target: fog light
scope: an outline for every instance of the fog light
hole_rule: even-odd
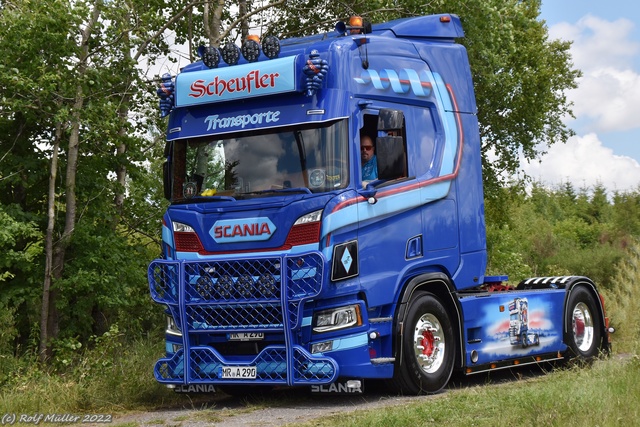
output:
[[[478,360],[478,354],[476,350],[473,350],[471,353],[471,362],[475,364]]]
[[[276,36],[271,35],[264,38],[262,44],[262,50],[265,55],[270,59],[274,59],[279,55],[280,51],[280,47],[279,40]]]
[[[213,287],[214,289],[213,281],[209,277],[201,276],[196,282],[196,291],[203,299],[208,300],[213,298]]]
[[[333,349],[333,341],[327,341],[325,342],[324,342],[312,344],[311,348],[311,352],[312,354],[317,353],[322,353],[330,351]]]
[[[229,42],[221,49],[221,53],[223,61],[229,65],[232,66],[237,64],[239,60],[240,54],[240,49],[233,43]]]
[[[260,45],[256,41],[247,39],[242,45],[242,49],[241,49],[243,57],[249,62],[253,62],[257,61],[260,54]]]
[[[209,68],[215,68],[219,65],[220,55],[218,49],[212,46],[204,47],[206,46],[201,46],[198,48],[198,52],[202,59],[204,64]]]

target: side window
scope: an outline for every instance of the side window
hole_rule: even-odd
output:
[[[378,115],[366,114],[363,117],[363,126],[360,130],[359,133],[361,176],[363,183],[367,183],[378,179],[378,170],[377,161],[378,159],[376,147],[377,131],[377,125]]]
[[[411,137],[411,150],[408,157],[408,169],[411,176],[421,177],[428,174],[432,169],[436,174],[440,166],[435,157],[436,141],[442,133],[437,131],[438,128],[436,124],[437,112],[431,108],[412,108],[407,111],[407,115],[406,119],[411,125],[412,132]],[[419,124],[419,126],[413,126],[413,124]]]

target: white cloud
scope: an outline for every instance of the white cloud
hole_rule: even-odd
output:
[[[592,15],[586,15],[575,24],[563,23],[552,26],[549,30],[550,38],[555,39],[572,40],[573,42],[571,50],[575,66],[584,71],[596,70],[604,67],[629,68],[640,48],[640,43],[632,40],[632,33],[635,25],[632,21],[622,18],[611,22]]]
[[[555,144],[536,162],[529,164],[522,162],[524,172],[546,185],[553,186],[568,181],[577,188],[592,187],[597,184],[602,184],[610,191],[634,191],[640,189],[640,163],[632,157],[616,155],[613,150],[603,145],[601,138],[606,141],[614,133],[629,147],[640,144],[634,135],[640,127],[637,113],[640,109],[640,74],[633,67],[640,49],[640,43],[633,39],[634,23],[626,18],[609,21],[588,14],[574,24],[564,22],[548,28],[551,39],[573,40],[571,52],[575,68],[583,71],[583,77],[578,82],[578,88],[567,93],[568,99],[572,102],[576,120],[568,123],[578,134],[568,140],[566,144]]]
[[[561,23],[549,28],[550,37],[568,40],[573,40],[571,51],[575,67],[583,71],[583,77],[578,81],[579,87],[568,93],[568,99],[574,103],[573,111],[577,118],[587,118],[584,133],[592,132],[624,131],[640,127],[636,112],[640,109],[640,75],[631,67],[640,49],[640,44],[632,39],[633,22],[623,18],[613,21],[607,21],[591,15],[587,15],[574,24]]]
[[[574,113],[577,118],[589,118],[586,130],[598,132],[623,131],[631,130],[640,127],[637,113],[640,109],[640,75],[632,69],[618,69],[610,67],[604,67],[585,72],[579,83],[579,87],[568,94],[568,99],[574,103],[573,108]]]
[[[640,165],[635,159],[625,156],[615,155],[612,150],[602,145],[596,134],[591,133],[581,137],[571,137],[566,144],[556,144],[549,148],[548,152],[539,161],[528,164],[523,161],[523,170],[530,176],[546,185],[555,185],[565,182],[570,182],[575,188],[592,187],[599,183],[609,190],[630,191],[637,190],[640,185]]]

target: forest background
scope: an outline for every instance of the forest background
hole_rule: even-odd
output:
[[[334,23],[356,13],[375,23],[420,14],[451,12],[460,15],[467,36],[459,41],[467,47],[474,76],[482,141],[490,274],[507,274],[513,284],[528,276],[583,275],[591,277],[607,297],[613,323],[628,325],[629,337],[638,329],[633,300],[640,264],[640,190],[610,192],[602,186],[577,188],[565,182],[549,188],[520,175],[520,160],[535,161],[550,145],[565,142],[573,133],[562,121],[572,113],[565,92],[575,86],[581,72],[573,68],[567,42],[549,39],[546,25],[539,19],[540,1],[496,0],[469,2],[463,0],[403,1],[279,1],[47,0],[0,0],[0,326],[0,390],[24,387],[30,381],[63,377],[79,385],[93,374],[111,372],[116,355],[136,361],[161,357],[165,319],[161,308],[150,301],[146,277],[147,263],[160,255],[161,216],[168,204],[162,197],[161,169],[165,120],[159,117],[155,93],[163,62],[191,63],[199,44],[218,46],[231,40],[237,44],[250,32],[283,38],[332,30]],[[132,387],[123,401],[136,401],[132,394],[144,395],[146,388]],[[152,377],[150,364],[139,366],[140,375]],[[81,405],[87,397],[79,395],[73,405]]]

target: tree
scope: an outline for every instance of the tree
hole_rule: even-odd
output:
[[[520,169],[520,154],[527,161],[534,161],[552,144],[565,141],[574,133],[561,121],[572,114],[571,106],[566,97],[566,92],[576,87],[576,79],[582,74],[573,68],[569,51],[570,42],[549,39],[548,30],[544,22],[539,19],[541,0],[486,0],[473,2],[466,0],[432,0],[427,2],[412,0],[395,1],[387,0],[356,0],[352,2],[333,2],[325,0],[306,1],[294,0],[271,12],[276,19],[269,24],[267,32],[291,35],[305,35],[320,31],[330,31],[338,19],[343,20],[350,15],[358,14],[375,23],[397,18],[436,13],[453,13],[460,16],[466,35],[460,42],[467,47],[474,81],[481,135],[485,190],[490,196],[497,194],[497,189]]]
[[[164,207],[159,177],[162,140],[148,130],[163,126],[155,111],[155,84],[138,65],[170,56],[169,35],[177,44],[188,44],[190,60],[197,45],[216,45],[244,38],[249,31],[285,37],[333,30],[335,22],[357,12],[375,23],[399,17],[447,11],[460,14],[467,32],[466,43],[474,70],[483,142],[486,182],[499,186],[500,172],[516,170],[520,150],[530,159],[538,155],[537,144],[565,139],[569,132],[560,122],[558,114],[570,113],[563,91],[572,86],[577,75],[569,63],[568,45],[548,40],[544,23],[537,21],[539,1],[489,0],[476,5],[460,0],[430,1],[426,6],[416,1],[372,1],[334,2],[326,0],[223,1],[103,0],[12,0],[0,2],[0,146],[0,200],[8,224],[21,224],[30,231],[6,242],[14,253],[27,248],[31,263],[11,270],[3,283],[3,299],[21,319],[17,324],[19,340],[40,319],[40,355],[45,358],[59,334],[82,338],[103,329],[126,308],[146,303],[145,264],[157,250],[160,214]]]
[[[115,243],[124,244],[119,250],[124,253],[137,250],[125,242],[133,238],[119,225],[119,215],[123,215],[126,165],[147,160],[142,150],[143,134],[130,123],[129,102],[137,98],[135,115],[145,110],[145,91],[140,89],[139,70],[130,53],[131,46],[129,34],[146,36],[145,31],[152,31],[158,41],[162,26],[155,24],[151,30],[141,30],[153,18],[164,25],[166,20],[149,10],[146,2],[104,3],[100,0],[82,2],[14,0],[4,3],[0,11],[0,49],[5,53],[0,60],[0,123],[2,155],[0,165],[0,198],[3,206],[17,205],[8,211],[14,221],[23,217],[36,223],[43,232],[33,239],[45,237],[43,259],[35,259],[44,272],[44,280],[38,281],[30,270],[27,277],[14,276],[6,283],[11,292],[6,296],[16,304],[31,305],[35,295],[33,285],[28,298],[23,296],[27,285],[41,284],[40,327],[40,356],[44,360],[49,353],[50,339],[58,337],[60,317],[59,308],[74,306],[74,313],[64,313],[64,318],[82,317],[81,308],[86,306],[91,313],[97,305],[109,305],[107,300],[118,301],[117,291],[125,292],[129,286],[105,286],[108,296],[103,298],[80,286],[82,276],[93,259],[108,258],[102,254],[100,241],[110,232]],[[164,51],[163,43],[152,44],[152,36],[140,39],[141,50]],[[135,146],[135,153],[125,159],[123,143]],[[140,279],[134,283],[144,284],[144,266],[137,266]],[[154,201],[148,198],[138,200],[147,206]],[[104,275],[112,280],[118,285],[119,277]],[[126,264],[118,268],[123,271],[131,271]],[[118,177],[117,182],[110,178],[112,171]],[[126,28],[126,38],[117,28]],[[130,19],[120,17],[128,10]],[[91,326],[91,321],[83,320],[83,324]],[[83,233],[92,228],[100,231]],[[20,331],[29,333],[28,326]]]

